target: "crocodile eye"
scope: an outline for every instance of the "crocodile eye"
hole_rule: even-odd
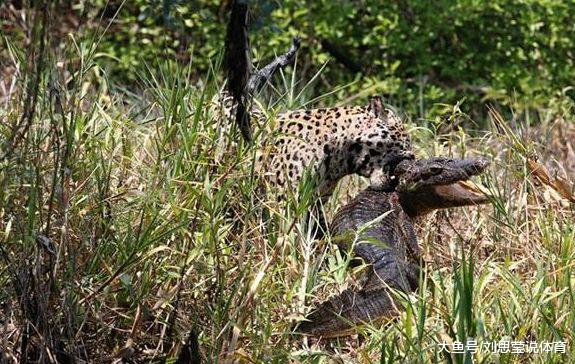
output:
[[[440,174],[443,170],[443,168],[436,166],[434,166],[430,168],[430,173],[434,175]]]

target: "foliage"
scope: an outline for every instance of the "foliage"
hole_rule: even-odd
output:
[[[519,112],[547,105],[550,99],[563,98],[573,100],[575,93],[572,89],[575,72],[575,27],[572,20],[575,16],[575,3],[563,0],[497,0],[489,2],[474,0],[408,1],[314,1],[292,0],[282,1],[252,0],[252,43],[257,59],[271,57],[273,52],[288,46],[293,35],[302,37],[303,45],[298,62],[302,78],[307,80],[323,63],[328,62],[314,90],[316,94],[325,93],[337,86],[352,83],[347,89],[334,95],[338,100],[355,93],[384,93],[392,103],[420,117],[427,117],[437,103],[453,103],[465,97],[467,110],[483,111],[482,103],[495,102],[514,106]],[[204,78],[222,50],[227,2],[202,1],[187,2],[174,0],[156,1],[135,0],[126,3],[120,11],[111,31],[104,36],[103,53],[118,60],[113,65],[112,76],[125,80],[136,80],[135,70],[144,62],[151,64],[158,58],[175,58],[185,63],[190,54],[194,59],[196,78]],[[120,1],[112,1],[110,7],[119,6]]]

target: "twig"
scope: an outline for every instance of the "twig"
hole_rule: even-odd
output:
[[[253,74],[250,79],[248,85],[248,90],[252,95],[260,91],[261,89],[278,69],[278,68],[282,68],[291,63],[292,63],[301,45],[301,41],[299,37],[294,37],[292,40],[292,44],[288,51],[284,54],[275,58],[274,60],[264,67]]]

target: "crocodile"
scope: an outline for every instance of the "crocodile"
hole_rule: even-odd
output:
[[[384,186],[371,186],[362,191],[337,213],[329,227],[332,239],[341,250],[348,251],[352,248],[352,253],[371,266],[365,282],[361,288],[350,288],[320,304],[318,308],[310,313],[297,329],[301,333],[314,336],[329,337],[346,336],[353,332],[355,326],[382,318],[395,316],[400,312],[394,291],[410,293],[418,288],[422,260],[414,226],[415,221],[436,209],[488,203],[488,197],[477,189],[469,185],[468,179],[483,172],[489,163],[484,159],[455,159],[436,157],[422,160],[405,160],[399,163],[393,172],[393,178]]]

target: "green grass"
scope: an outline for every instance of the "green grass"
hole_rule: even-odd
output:
[[[47,52],[39,83],[36,108],[24,133],[22,119],[31,110],[25,99],[31,89],[26,86],[35,72],[24,67],[25,55],[14,53],[13,60],[23,71],[14,75],[17,87],[0,106],[0,141],[17,140],[10,149],[3,148],[0,166],[0,348],[6,361],[29,360],[64,361],[63,351],[88,362],[104,362],[123,356],[137,362],[174,360],[190,330],[198,334],[202,357],[213,363],[235,358],[243,362],[328,362],[332,360],[365,362],[480,363],[566,363],[575,353],[572,343],[575,327],[573,281],[575,226],[572,206],[531,175],[525,159],[536,151],[544,163],[554,161],[574,177],[573,150],[564,147],[575,135],[570,109],[562,114],[542,109],[543,121],[530,128],[523,117],[502,121],[493,114],[490,130],[467,132],[461,129],[440,136],[435,125],[414,120],[410,125],[419,156],[434,155],[488,156],[493,162],[483,180],[494,198],[491,205],[434,213],[419,223],[420,244],[427,262],[418,292],[405,298],[407,310],[390,323],[359,328],[362,337],[319,342],[291,334],[292,321],[303,316],[313,305],[348,285],[347,259],[328,241],[312,241],[304,223],[305,207],[311,202],[311,179],[301,187],[299,201],[286,210],[278,211],[273,193],[262,193],[254,169],[256,147],[240,142],[236,130],[225,128],[210,101],[219,87],[213,74],[198,85],[193,63],[184,67],[164,60],[141,71],[141,90],[129,91],[109,83],[99,65],[94,43],[71,43],[66,55]],[[447,354],[439,344],[469,340],[480,343],[499,341],[567,341],[566,354]],[[281,110],[308,104],[306,83],[287,73],[267,112],[272,116]],[[329,216],[366,182],[354,177],[343,182],[327,208]],[[263,127],[260,136],[274,139]]]

